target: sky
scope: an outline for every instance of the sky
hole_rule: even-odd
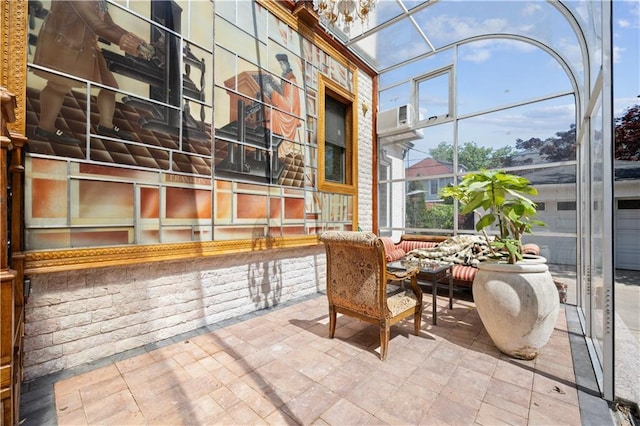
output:
[[[458,115],[504,105],[572,89],[569,79],[557,60],[542,50],[528,43],[510,40],[484,40],[461,46],[458,55]],[[570,62],[576,63],[575,69],[582,69],[580,50],[573,32],[562,16],[541,0],[466,1],[461,9],[460,2],[453,1],[439,2],[415,14],[416,21],[430,40],[436,47],[480,33],[515,33],[528,34],[549,44]],[[572,97],[566,96],[500,113],[496,113],[474,121],[459,133],[459,142],[475,141],[478,145],[496,147],[515,144],[515,139],[537,137],[543,139],[554,136],[556,132],[567,131],[576,120]],[[640,103],[640,2],[636,0],[613,0],[614,97],[614,117],[621,117],[629,107]],[[393,64],[393,58],[424,51],[423,43],[412,33],[413,29],[405,24],[400,28],[394,28],[393,38],[381,33],[377,40],[384,62]],[[452,62],[447,58],[443,60],[422,61],[406,71],[395,71],[390,77],[381,79],[381,88],[430,70]],[[381,111],[410,101],[406,85],[381,93],[380,99]],[[421,117],[429,117],[434,109],[440,111],[447,99],[440,93],[430,99],[420,95]],[[438,126],[424,133],[430,142],[451,139],[451,127]],[[596,3],[581,1],[570,1],[570,7],[580,15],[587,16],[586,9]],[[396,7],[393,0],[380,0],[378,7],[381,12]],[[428,109],[430,101],[435,108]],[[422,144],[427,151],[429,144]]]
[[[614,32],[613,38],[614,52],[614,117],[620,117],[629,106],[640,104],[640,2],[636,0],[613,0],[613,10]]]

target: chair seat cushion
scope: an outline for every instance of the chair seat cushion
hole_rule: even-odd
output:
[[[410,289],[406,289],[393,285],[387,285],[387,307],[393,317],[402,312],[415,307],[417,304],[417,300],[414,294]]]

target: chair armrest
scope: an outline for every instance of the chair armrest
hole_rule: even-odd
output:
[[[399,281],[403,281],[411,278],[419,273],[419,269],[417,268],[413,268],[405,270],[394,270],[392,271],[387,269],[386,272],[387,281],[391,281],[394,282]]]

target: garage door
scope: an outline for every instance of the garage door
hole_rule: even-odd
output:
[[[640,270],[640,199],[635,199],[623,200],[619,199],[616,203],[615,222],[615,266],[617,269]]]

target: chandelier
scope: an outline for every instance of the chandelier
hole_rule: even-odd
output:
[[[350,34],[351,24],[357,16],[363,25],[368,22],[369,15],[375,8],[377,0],[313,0],[313,6],[323,23],[340,28],[345,34]]]

